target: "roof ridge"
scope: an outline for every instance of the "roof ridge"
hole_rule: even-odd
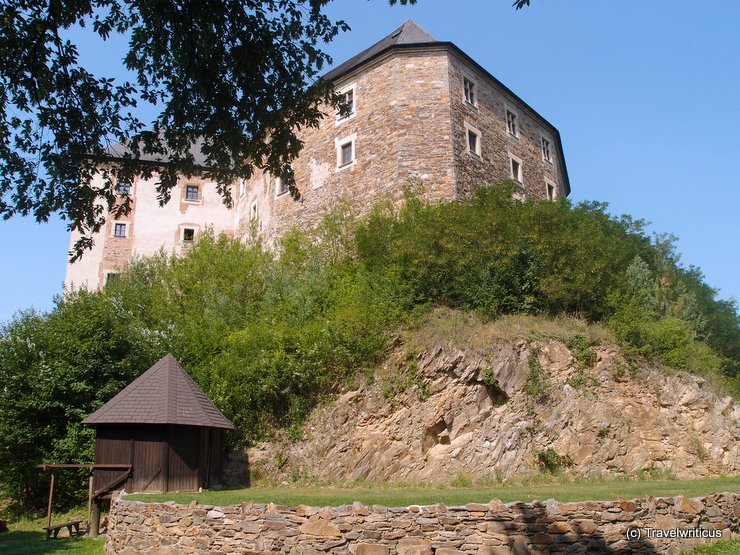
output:
[[[383,52],[400,45],[433,44],[439,42],[436,38],[418,25],[413,19],[409,18],[401,25],[395,29],[388,35],[344,62],[325,74],[322,79],[331,81],[343,75],[374,58]]]

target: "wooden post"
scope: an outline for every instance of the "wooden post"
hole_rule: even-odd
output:
[[[47,528],[51,528],[52,503],[53,492],[54,484],[54,471],[52,470],[50,481],[50,486],[48,503],[47,514]],[[49,537],[47,532],[47,539]]]
[[[92,519],[90,525],[90,537],[97,537],[99,534],[100,525],[101,507],[101,499],[96,499],[93,504]]]
[[[89,534],[91,526],[91,509],[93,490],[94,470],[92,469],[90,470],[89,481],[88,495],[87,514],[86,530]]]

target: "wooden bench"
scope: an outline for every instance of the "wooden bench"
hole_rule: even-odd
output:
[[[73,536],[80,536],[80,528],[81,520],[76,520],[44,528],[46,532],[46,539],[49,540],[53,533],[53,538],[56,539],[60,530],[65,527],[68,529],[70,537]]]

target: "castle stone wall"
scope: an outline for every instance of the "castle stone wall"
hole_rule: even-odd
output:
[[[304,129],[300,135],[305,147],[293,165],[297,186],[302,200],[296,201],[287,194],[277,197],[274,178],[260,173],[254,176],[240,194],[237,207],[238,235],[249,238],[255,231],[271,242],[296,225],[309,228],[318,224],[326,213],[344,201],[362,215],[384,198],[398,203],[410,178],[417,178],[425,184],[423,197],[430,201],[455,198],[455,189],[451,139],[452,129],[450,113],[448,58],[444,51],[400,51],[344,78],[336,84],[337,91],[354,84],[355,90],[356,115],[338,123],[334,109],[326,108],[326,116],[317,128]],[[355,136],[355,162],[347,167],[337,166],[337,142]],[[257,221],[252,220],[252,208],[256,202]]]
[[[458,197],[467,197],[480,184],[496,183],[511,178],[509,153],[522,160],[522,193],[529,199],[547,199],[545,178],[559,187],[558,196],[563,196],[563,179],[555,137],[542,123],[521,105],[456,55],[451,52],[449,65],[454,133],[455,163],[457,179]],[[465,122],[481,132],[481,158],[468,153]],[[463,85],[463,74],[476,82],[477,106],[473,106],[464,100]],[[511,136],[507,130],[506,113],[507,107],[517,113],[518,137]],[[552,163],[543,159],[541,137],[549,138]]]

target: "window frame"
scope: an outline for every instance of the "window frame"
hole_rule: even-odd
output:
[[[508,154],[509,164],[509,174],[510,178],[522,186],[524,184],[523,177],[523,163],[522,159],[509,152]],[[518,164],[518,177],[514,175],[514,163]]]
[[[134,187],[132,181],[121,180],[116,182],[115,189],[115,193],[117,196],[128,197],[133,197],[133,191]],[[122,184],[127,184],[128,188],[127,192],[123,193],[119,189]]]
[[[249,214],[249,218],[250,222],[254,222],[259,220],[258,199],[254,199],[250,204]]]
[[[545,177],[545,191],[546,199],[552,201],[557,201],[560,197],[560,187],[556,183],[549,179]],[[550,189],[552,189],[552,195],[550,195]]]
[[[276,198],[281,197],[289,193],[289,188],[280,176],[276,176],[274,181],[275,185]]]
[[[465,139],[466,149],[468,154],[482,161],[482,136],[481,131],[466,121],[464,122],[465,134]],[[470,134],[476,135],[476,142],[475,149],[471,149],[470,140]]]
[[[352,119],[357,115],[357,88],[356,83],[352,83],[341,88],[336,91],[338,95],[345,97],[348,93],[352,93],[352,111],[347,115],[343,117],[341,116],[339,111],[337,111],[335,122],[336,127],[337,126]]]
[[[479,105],[479,93],[478,95],[479,87],[478,80],[472,77],[470,74],[463,71],[461,73],[462,93],[463,93],[462,97],[463,103],[472,108],[477,110]],[[467,81],[472,85],[473,97],[472,103],[468,97],[466,85],[466,81]]]
[[[519,111],[515,109],[511,106],[507,105],[505,108],[505,122],[507,134],[514,139],[519,140],[521,127],[520,122],[521,121]],[[509,115],[513,116],[513,126],[514,132],[512,132],[512,127],[510,124],[510,120]]]
[[[201,202],[202,200],[201,190],[201,186],[197,184],[190,183],[185,185],[185,189],[184,193],[185,193],[183,200],[186,202],[195,203]],[[195,188],[197,193],[197,198],[189,198],[190,188]]]
[[[194,243],[196,238],[197,234],[195,227],[183,227],[182,232],[181,239],[183,243],[190,244]],[[192,237],[189,239],[185,236],[188,231],[192,232]]]
[[[541,134],[541,139],[540,143],[541,147],[542,160],[547,163],[553,165],[553,158],[552,147],[553,143],[549,136]],[[547,149],[545,149],[545,142],[547,145]]]
[[[357,157],[356,154],[356,133],[340,139],[338,138],[335,139],[335,145],[337,160],[336,159],[337,164],[336,169],[338,171],[344,170],[355,166]],[[349,144],[351,147],[351,160],[346,163],[342,163],[342,148]]]
[[[129,222],[124,222],[114,221],[111,231],[111,236],[115,238],[127,238],[129,235]],[[119,226],[123,229],[123,234],[118,234]]]

